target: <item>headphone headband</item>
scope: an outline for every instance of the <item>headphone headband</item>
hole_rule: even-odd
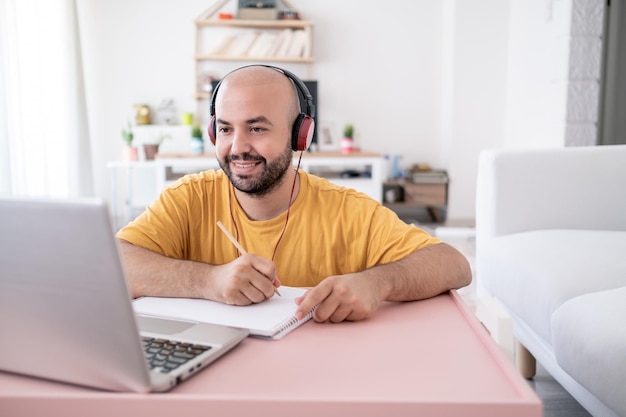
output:
[[[304,99],[304,107],[299,93],[298,100],[300,104],[300,113],[294,122],[292,130],[292,149],[295,151],[304,151],[309,147],[313,138],[315,127],[315,107],[312,96],[304,82],[291,72],[274,66],[258,64],[253,64],[235,69],[222,78],[217,84],[212,92],[209,109],[210,120],[208,128],[208,133],[211,141],[215,146],[217,133],[216,130],[215,109],[217,93],[222,82],[232,73],[241,69],[251,67],[264,67],[272,69],[282,73],[291,80]],[[303,107],[305,112],[301,112]]]
[[[315,107],[312,96],[308,89],[302,80],[290,71],[277,67],[269,65],[257,64],[252,64],[235,69],[224,76],[217,84],[213,90],[211,97],[209,109],[209,116],[215,116],[215,108],[217,93],[220,86],[224,79],[225,79],[231,74],[242,69],[252,67],[263,67],[272,69],[282,73],[293,82],[296,87],[302,94],[304,98],[304,107],[301,103],[301,112],[303,106],[305,111],[305,114],[313,118],[315,117]]]

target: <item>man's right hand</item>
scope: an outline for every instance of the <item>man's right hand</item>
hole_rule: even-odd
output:
[[[245,254],[229,263],[211,268],[211,277],[208,281],[207,294],[206,298],[210,298],[227,304],[242,305],[248,305],[254,303],[259,303],[274,296],[275,288],[281,285],[276,273],[275,265],[271,260],[254,254]]]
[[[133,298],[141,296],[203,298],[235,305],[247,305],[261,302],[272,297],[276,288],[281,285],[276,273],[275,265],[271,260],[257,255],[249,254],[244,255],[227,264],[219,265],[211,265],[200,262],[170,258],[120,239],[120,251]]]

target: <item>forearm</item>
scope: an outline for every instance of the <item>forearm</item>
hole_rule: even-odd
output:
[[[146,296],[156,296],[202,298],[206,297],[202,290],[206,286],[203,282],[209,274],[211,266],[203,263],[169,258],[144,248],[132,244],[124,240],[118,239],[126,274],[133,297]]]
[[[400,261],[371,268],[364,272],[372,279],[377,280],[385,301],[406,301],[430,298],[448,290],[464,287],[471,282],[471,272],[468,261],[462,254],[452,247],[444,243],[440,243],[417,250]]]
[[[374,267],[357,273],[338,275],[328,277],[298,300],[299,307],[296,312],[296,317],[301,318],[317,305],[313,319],[322,322],[328,320],[335,322],[346,320],[361,320],[370,316],[379,306],[382,301],[409,301],[430,298],[449,290],[467,286],[471,281],[471,271],[467,260],[457,250],[446,244],[442,243],[417,250],[399,261]]]

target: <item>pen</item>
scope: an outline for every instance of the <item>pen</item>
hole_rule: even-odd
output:
[[[221,221],[217,221],[217,226],[224,232],[227,237],[239,251],[242,254],[247,254],[247,252],[235,238],[226,228]],[[281,296],[281,295],[277,288],[275,287],[274,286],[274,291],[277,295]]]

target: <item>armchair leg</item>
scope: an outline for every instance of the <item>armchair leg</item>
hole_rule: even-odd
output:
[[[516,357],[515,361],[518,370],[524,378],[529,379],[535,378],[536,370],[536,360],[532,354],[518,341],[516,341]]]

